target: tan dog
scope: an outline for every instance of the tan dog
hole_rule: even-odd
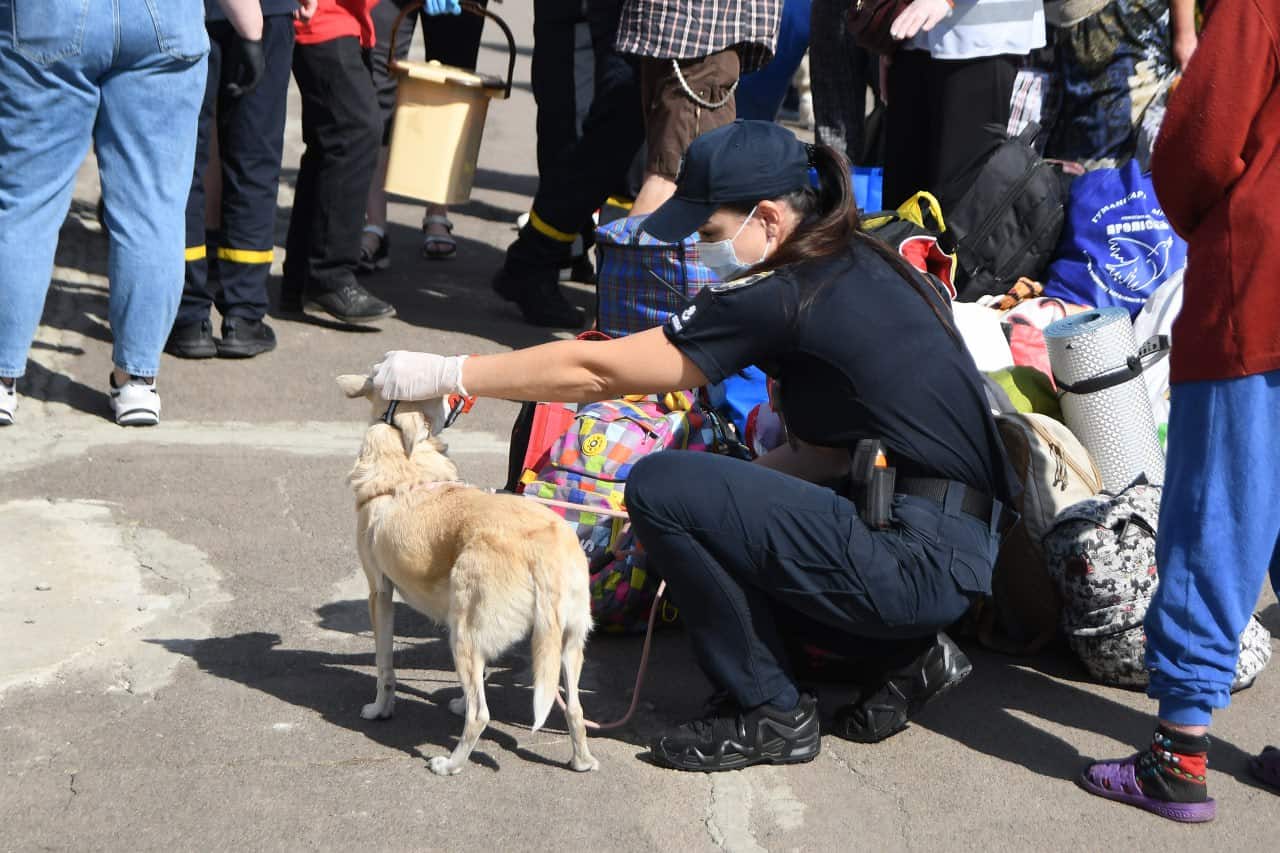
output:
[[[368,376],[344,375],[337,380],[347,397],[368,397],[375,412],[350,478],[357,504],[357,548],[370,586],[369,607],[376,643],[377,697],[361,711],[365,719],[391,717],[396,682],[392,665],[394,589],[411,606],[449,629],[451,649],[464,694],[449,709],[466,717],[462,736],[451,755],[431,758],[429,768],[439,776],[459,773],[489,720],[484,687],[485,665],[532,632],[534,732],[544,724],[556,696],[561,669],[565,675],[567,721],[574,749],[570,767],[580,772],[599,767],[589,751],[578,689],[586,639],[591,627],[587,561],[571,528],[547,508],[515,496],[493,494],[457,482],[457,469],[431,431],[443,408],[441,401],[399,404],[392,427],[378,417],[387,405],[379,399]]]

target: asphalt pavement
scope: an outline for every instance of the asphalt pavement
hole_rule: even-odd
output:
[[[16,424],[0,436],[0,850],[835,850],[1275,849],[1280,798],[1249,782],[1246,757],[1279,738],[1280,675],[1270,670],[1215,721],[1212,787],[1221,816],[1210,826],[1184,827],[1088,796],[1071,783],[1088,758],[1124,755],[1149,738],[1151,703],[1139,693],[1097,686],[1063,653],[1022,660],[973,650],[974,675],[889,742],[869,747],[827,737],[820,758],[806,765],[703,776],[664,771],[643,759],[648,736],[699,709],[708,691],[678,631],[659,636],[641,711],[630,728],[594,739],[599,772],[578,775],[565,768],[571,750],[557,711],[548,730],[531,735],[527,649],[516,649],[490,677],[491,725],[461,776],[436,778],[425,761],[450,749],[461,727],[445,706],[459,691],[441,631],[398,604],[396,658],[401,690],[394,719],[370,723],[358,714],[375,692],[373,648],[346,476],[358,448],[367,407],[344,399],[332,379],[366,369],[390,348],[487,353],[551,340],[555,335],[525,326],[488,283],[536,186],[528,50],[521,52],[513,100],[492,105],[472,203],[455,210],[458,258],[436,263],[419,257],[421,207],[392,204],[392,269],[367,279],[370,289],[398,306],[399,317],[375,330],[353,331],[319,318],[274,317],[279,350],[249,361],[162,362],[163,424],[153,429],[121,429],[109,420],[106,239],[96,222],[97,177],[91,160],[80,175]],[[484,401],[447,436],[465,477],[480,486],[501,485],[515,404]],[[596,637],[589,647],[583,697],[589,715],[608,720],[626,708],[640,644],[633,638]],[[278,221],[278,261],[302,142],[294,96]],[[528,6],[500,6],[524,46],[532,42]],[[1269,593],[1259,605],[1269,629],[1280,632],[1280,610]],[[496,33],[488,34],[480,66],[499,68]],[[573,285],[572,298],[590,308],[591,288]]]

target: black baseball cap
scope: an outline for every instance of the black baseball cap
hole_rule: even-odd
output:
[[[723,204],[739,202],[753,202],[777,197],[809,185],[809,147],[787,129],[773,122],[754,120],[738,120],[697,137],[688,148],[679,173],[675,195],[647,218],[640,228],[662,242],[675,243],[691,235]]]

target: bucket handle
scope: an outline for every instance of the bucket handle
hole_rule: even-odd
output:
[[[462,0],[460,6],[464,12],[491,19],[498,24],[505,36],[508,43],[509,53],[508,72],[504,90],[503,98],[510,98],[517,53],[513,33],[505,21],[495,14],[472,0]],[[397,35],[406,16],[423,8],[423,2],[414,2],[403,7],[392,28],[388,60],[389,68],[394,69],[399,65],[396,56],[396,47]]]

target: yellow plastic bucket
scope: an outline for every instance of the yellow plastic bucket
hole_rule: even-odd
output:
[[[447,205],[465,203],[470,199],[489,100],[510,97],[516,54],[515,42],[510,28],[498,16],[469,0],[461,4],[465,12],[491,18],[502,28],[510,47],[507,80],[433,62],[391,60],[390,67],[398,78],[398,90],[385,186],[386,192]],[[395,57],[395,37],[405,16],[422,8],[419,2],[403,8],[394,28],[388,55]]]

